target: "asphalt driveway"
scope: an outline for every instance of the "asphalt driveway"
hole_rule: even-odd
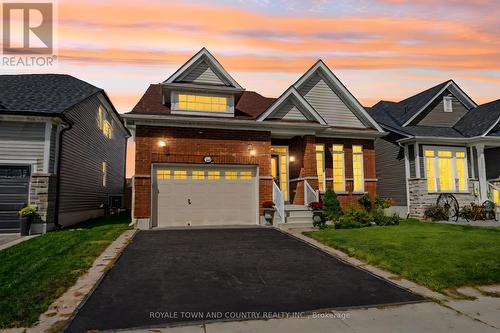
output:
[[[78,313],[68,328],[67,332],[82,332],[93,329],[113,329],[163,325],[167,323],[219,319],[239,319],[253,317],[264,317],[283,312],[297,312],[331,308],[343,309],[356,307],[422,301],[423,298],[336,259],[327,254],[276,230],[263,228],[248,229],[160,230],[139,232]]]

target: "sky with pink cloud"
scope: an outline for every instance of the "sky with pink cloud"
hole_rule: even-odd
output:
[[[450,78],[454,79],[472,98],[481,103],[500,98],[500,18],[497,0],[212,0],[138,1],[113,0],[58,0],[58,72],[71,74],[106,90],[117,108],[122,113],[130,111],[150,83],[160,83],[202,47],[207,47],[242,86],[270,97],[277,97],[318,59],[322,59],[364,105],[370,106],[379,100],[399,100]]]

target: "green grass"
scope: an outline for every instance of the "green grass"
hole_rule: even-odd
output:
[[[24,242],[4,250],[0,251],[0,328],[28,326],[36,322],[40,314],[46,311],[50,304],[74,284],[80,275],[90,268],[93,262],[107,246],[128,228],[129,216],[125,215],[94,219],[77,225],[73,229],[51,232]]]
[[[330,228],[321,231],[305,232],[304,234],[327,245],[341,250],[350,255],[437,291],[471,285],[483,285],[500,283],[500,228],[484,228],[465,226],[425,223],[414,220],[402,221],[400,226],[378,227],[373,227],[358,229],[336,229]]]

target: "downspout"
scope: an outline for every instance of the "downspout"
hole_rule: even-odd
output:
[[[59,215],[60,197],[59,192],[60,194],[60,179],[61,161],[63,141],[63,136],[64,132],[72,128],[72,123],[63,115],[60,117],[65,121],[67,125],[59,132],[59,138],[58,136],[59,143],[57,163],[57,168],[56,172],[57,178],[56,192],[54,224],[56,228],[60,228],[63,226],[58,223]]]
[[[409,164],[407,147],[402,145],[399,141],[398,144],[404,150],[405,164],[405,178],[407,206],[407,219],[410,215],[410,195],[408,179],[409,179]]]

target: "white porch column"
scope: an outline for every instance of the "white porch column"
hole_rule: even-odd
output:
[[[478,168],[477,172],[479,181],[480,191],[480,197],[481,203],[488,199],[487,196],[488,187],[487,183],[486,170],[485,163],[484,148],[484,144],[477,144],[476,147],[478,158]]]

